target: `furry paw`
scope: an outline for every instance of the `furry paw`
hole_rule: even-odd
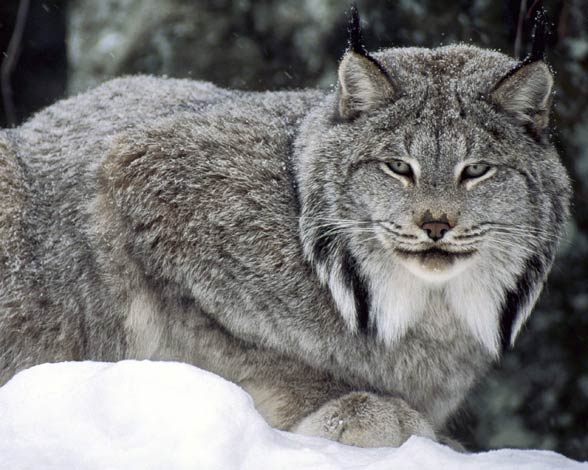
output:
[[[364,392],[354,392],[328,402],[316,411],[306,417],[291,430],[296,433],[326,438],[346,444],[364,447],[398,447],[412,435],[418,435],[436,440],[435,432],[432,427],[419,413],[408,406],[402,399],[382,396]]]

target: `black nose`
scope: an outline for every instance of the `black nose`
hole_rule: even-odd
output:
[[[442,221],[429,221],[421,225],[421,228],[427,232],[428,237],[435,241],[442,239],[445,234],[452,228],[449,223]]]

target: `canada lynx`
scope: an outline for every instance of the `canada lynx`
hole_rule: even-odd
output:
[[[439,439],[448,417],[459,407],[469,389],[518,334],[542,289],[568,214],[569,182],[547,133],[553,77],[543,61],[518,62],[499,53],[468,46],[452,46],[435,49],[387,49],[371,55],[354,43],[340,62],[337,91],[251,93],[223,90],[206,83],[145,77],[116,79],[90,92],[53,105],[17,129],[0,131],[0,378],[6,382],[16,371],[40,362],[89,359],[107,361],[134,358],[186,361],[217,373],[248,389],[265,418],[276,427],[364,446],[399,445],[412,433]]]

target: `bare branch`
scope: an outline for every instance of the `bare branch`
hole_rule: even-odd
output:
[[[20,54],[23,34],[29,9],[30,0],[21,0],[19,4],[15,25],[7,50],[0,69],[0,79],[2,96],[5,114],[9,125],[12,126],[16,125],[17,120],[12,93],[11,80],[11,76]]]

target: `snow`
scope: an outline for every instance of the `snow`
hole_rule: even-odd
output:
[[[363,449],[280,431],[270,428],[255,410],[251,398],[237,386],[211,373],[180,363],[140,361],[123,361],[118,363],[76,362],[40,365],[22,372],[0,389],[0,468],[15,470],[40,469],[143,469],[223,469],[263,470],[400,469],[404,470],[451,469],[514,469],[521,470],[568,469],[588,469],[588,463],[578,463],[552,452],[542,451],[501,450],[477,454],[462,454],[423,438],[413,437],[400,448]]]

